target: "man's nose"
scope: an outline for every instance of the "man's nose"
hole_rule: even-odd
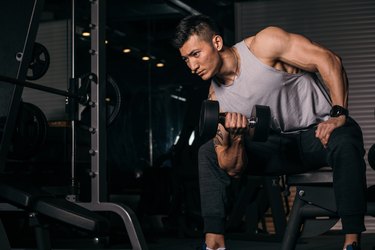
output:
[[[192,73],[196,73],[199,67],[199,64],[195,62],[191,62],[190,64],[190,68],[192,72]]]

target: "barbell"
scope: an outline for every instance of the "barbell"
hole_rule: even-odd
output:
[[[226,113],[219,113],[219,102],[211,100],[203,100],[201,107],[199,125],[199,136],[205,140],[213,138],[216,135],[219,122],[224,126]],[[249,118],[247,118],[250,138],[253,141],[262,142],[266,141],[268,137],[271,119],[271,112],[269,106],[259,105],[255,105],[252,110],[251,114]]]

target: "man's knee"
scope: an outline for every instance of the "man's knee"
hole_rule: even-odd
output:
[[[199,160],[207,158],[215,157],[216,155],[213,144],[213,143],[211,140],[201,145],[198,151],[198,158]]]
[[[353,125],[354,126],[345,126],[335,129],[330,136],[329,142],[328,146],[333,149],[333,148],[337,149],[338,148],[352,148],[357,149],[361,151],[364,151],[363,144],[363,138],[361,129],[357,126]]]

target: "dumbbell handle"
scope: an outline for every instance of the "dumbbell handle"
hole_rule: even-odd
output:
[[[248,126],[252,128],[257,124],[258,120],[258,118],[256,117],[249,117],[251,118],[246,118],[248,122]],[[221,112],[223,113],[219,113],[219,123],[221,123],[224,127],[225,122],[225,118],[227,113],[225,112]]]

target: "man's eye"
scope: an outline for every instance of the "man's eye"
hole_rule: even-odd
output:
[[[193,55],[194,57],[198,57],[199,56],[199,52],[194,52]]]

